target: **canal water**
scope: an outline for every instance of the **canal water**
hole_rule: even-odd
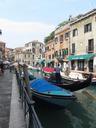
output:
[[[75,92],[75,94],[77,97],[77,101],[69,105],[67,108],[63,109],[51,107],[48,107],[42,104],[36,104],[35,102],[35,108],[41,122],[44,128],[96,128],[96,87],[92,87],[92,86]],[[34,72],[34,75],[38,77],[41,77],[40,72]],[[85,91],[90,92],[90,96],[87,92]]]

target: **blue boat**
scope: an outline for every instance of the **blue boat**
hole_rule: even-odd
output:
[[[57,86],[49,82],[42,78],[38,78],[40,79],[36,79],[32,81],[30,81],[30,87],[32,92],[32,96],[38,99],[38,100],[42,100],[42,101],[47,103],[53,105],[64,107],[65,107],[71,103],[75,100],[76,100],[76,96],[74,95],[75,94],[67,90]]]

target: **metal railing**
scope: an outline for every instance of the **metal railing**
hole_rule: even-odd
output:
[[[28,89],[26,85],[25,79],[26,79],[24,75],[22,77],[22,71],[24,70],[24,66],[23,68],[20,64],[18,69],[20,70],[15,69],[17,81],[19,89],[20,99],[21,99],[22,107],[24,110],[24,115],[26,123],[26,127],[29,128],[43,128],[39,119],[34,108],[34,103],[36,103],[32,100],[32,96],[30,95],[29,94]]]

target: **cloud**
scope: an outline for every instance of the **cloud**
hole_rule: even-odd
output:
[[[20,22],[12,21],[5,19],[0,19],[0,28],[2,31],[2,40],[4,40],[10,48],[11,47],[17,47],[25,43],[28,43],[28,41],[36,40],[43,41],[46,36],[55,29],[55,26],[50,24],[47,24],[39,22]],[[13,43],[14,41],[14,45]]]
[[[11,31],[24,32],[35,32],[43,30],[46,31],[44,30],[49,30],[55,27],[54,26],[54,25],[47,24],[38,22],[16,22],[3,19],[0,19],[0,27],[4,29],[7,29]]]

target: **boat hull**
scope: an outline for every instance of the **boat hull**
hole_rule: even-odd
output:
[[[55,106],[62,107],[66,107],[77,99],[76,98],[73,94],[73,96],[67,96],[69,97],[65,96],[66,97],[62,96],[59,96],[61,97],[49,95],[39,93],[31,89],[32,95],[32,97],[44,102],[50,105],[50,104]]]
[[[36,97],[40,102],[41,99],[44,103],[45,102],[49,104],[52,104],[58,106],[65,107],[71,103],[75,100],[76,100],[76,96],[72,92],[65,89],[62,89],[62,88],[55,85],[45,80],[46,79],[38,78],[40,79],[36,79],[30,82],[30,88],[32,93],[32,97]]]
[[[57,84],[56,82],[57,81],[51,78],[47,79],[49,78],[45,79],[52,83],[58,86],[71,91],[74,92],[72,91],[77,91],[86,87],[90,86],[91,84],[92,79],[92,75],[90,74],[88,78],[85,80],[80,80],[74,81],[66,79],[63,78],[63,81],[61,83]]]

